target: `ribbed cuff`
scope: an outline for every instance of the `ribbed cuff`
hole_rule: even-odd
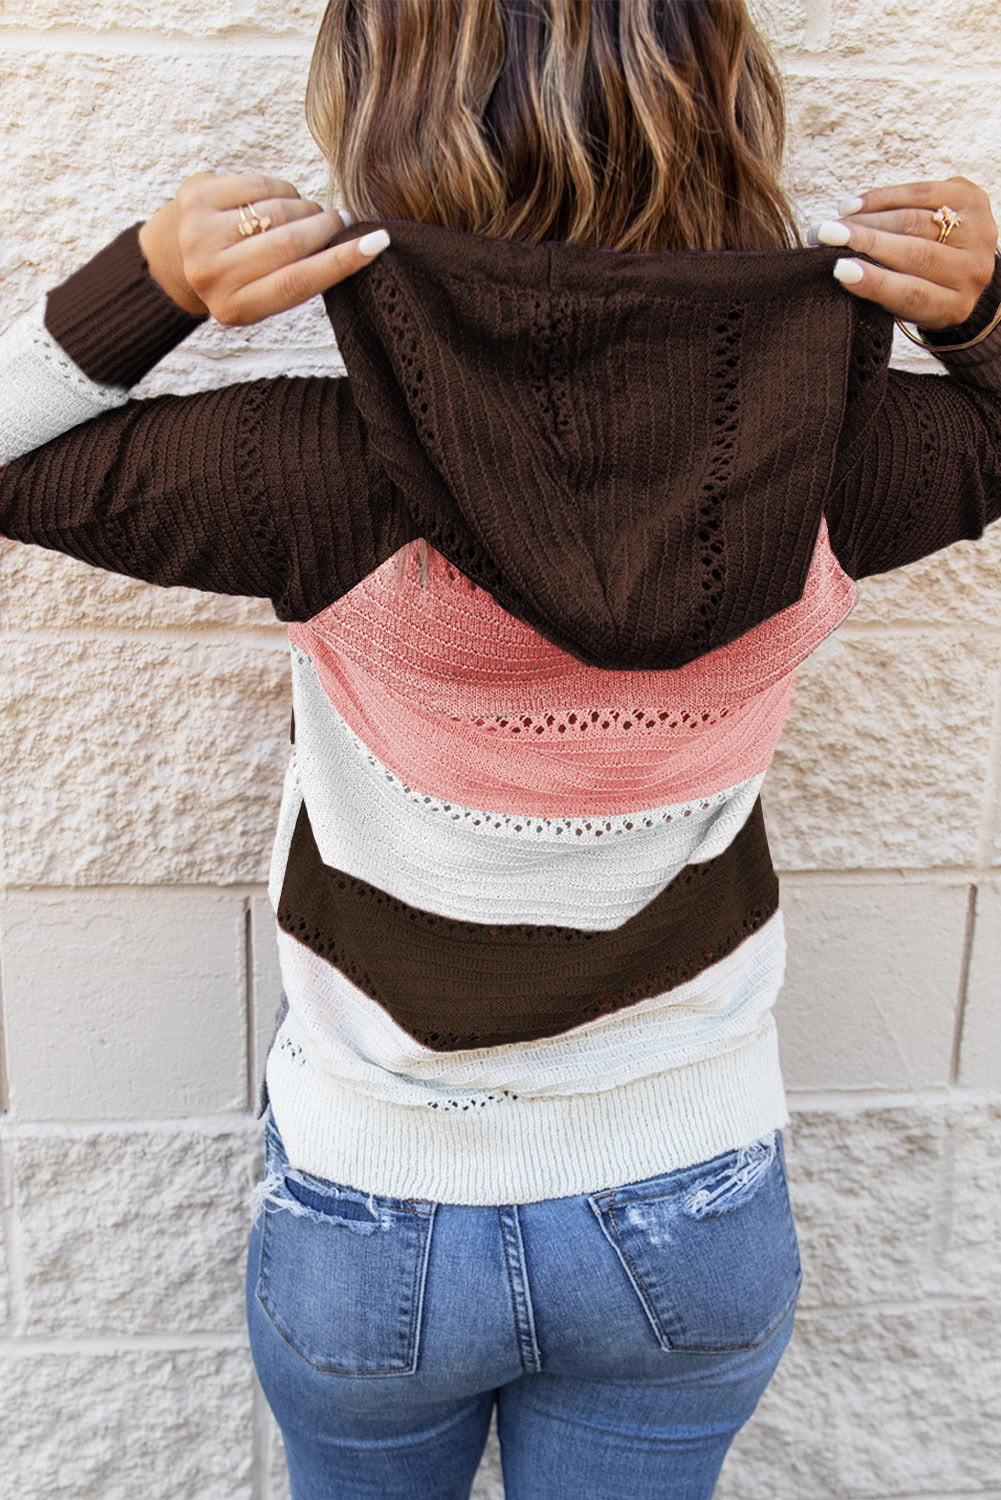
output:
[[[192,315],[174,302],[153,277],[139,244],[140,221],[126,229],[75,272],[47,294],[45,327],[80,369],[97,384],[127,387],[135,384],[209,315]]]
[[[918,325],[918,333],[928,343],[946,345],[965,342],[976,337],[990,322],[1001,304],[1001,252],[996,251],[992,278],[984,290],[971,314],[963,323],[946,328],[930,329]],[[975,365],[995,359],[1001,352],[1001,323],[982,342],[967,350],[944,353],[938,356],[952,368]]]

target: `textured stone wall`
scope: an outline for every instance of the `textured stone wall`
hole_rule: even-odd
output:
[[[263,884],[285,753],[289,708],[283,632],[258,603],[152,590],[31,549],[0,544],[4,892],[0,920],[3,996],[2,1209],[0,1213],[0,1489],[26,1500],[279,1500],[287,1494],[278,1441],[251,1375],[240,1304],[247,1198],[259,1161],[252,1103],[277,997],[276,963]],[[860,608],[803,669],[796,707],[768,782],[767,810],[791,934],[790,972],[777,1012],[794,1117],[786,1143],[806,1275],[795,1338],[771,1387],[725,1463],[723,1500],[897,1500],[1001,1495],[997,1154],[1001,1136],[1001,526],[984,541],[865,585]],[[319,196],[326,176],[302,120],[302,94],[320,0],[166,0],[154,11],[135,0],[0,0],[0,324],[4,325],[121,227],[147,215],[193,170],[268,168]],[[757,0],[789,80],[789,183],[805,222],[832,213],[844,194],[880,183],[961,173],[984,185],[1000,213],[1001,30],[996,0]],[[339,369],[319,304],[248,331],[205,327],[139,388],[143,395],[264,374]],[[493,1439],[473,1493],[484,1500],[502,1495]],[[897,364],[938,368],[900,337]]]

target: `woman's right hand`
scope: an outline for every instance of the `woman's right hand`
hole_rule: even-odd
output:
[[[196,315],[208,313],[225,325],[249,325],[305,302],[370,263],[382,245],[366,256],[355,239],[326,249],[331,238],[345,226],[340,213],[323,210],[319,204],[302,199],[292,183],[258,173],[225,175],[204,171],[184,180],[174,199],[152,216],[139,231],[140,245],[154,279],[179,306]],[[271,228],[249,235],[240,234],[240,206],[252,205],[260,220],[271,219]]]

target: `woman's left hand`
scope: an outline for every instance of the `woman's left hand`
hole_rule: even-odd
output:
[[[969,317],[992,277],[999,232],[986,191],[965,177],[957,176],[940,181],[924,181],[875,188],[841,204],[842,217],[815,226],[807,237],[814,242],[846,246],[872,256],[880,265],[850,259],[838,260],[839,280],[853,295],[876,302],[902,320],[933,330],[957,326]],[[932,216],[944,204],[958,214],[961,222],[954,227],[945,242],[939,243],[940,226]]]

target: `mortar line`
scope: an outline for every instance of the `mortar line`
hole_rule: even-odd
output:
[[[15,1204],[15,1178],[13,1150],[7,1149],[0,1152],[2,1163],[2,1215],[6,1263],[9,1291],[10,1319],[12,1332],[17,1335],[23,1327],[26,1317],[26,1290],[24,1270],[24,1251],[20,1225]]]
[[[791,1084],[786,1087],[787,1099],[791,1113],[829,1112],[862,1113],[869,1110],[931,1108],[949,1111],[960,1102],[964,1109],[997,1103],[999,1089],[963,1088],[944,1083],[916,1089],[867,1088],[851,1089],[797,1088]]]
[[[860,80],[885,82],[887,69],[906,65],[909,78],[926,83],[942,83],[942,64],[931,60],[915,62],[887,50],[875,61],[862,59],[855,55],[848,57],[833,51],[812,52],[804,48],[791,48],[787,50],[776,50],[776,58],[781,73],[799,78],[813,76],[822,81],[835,80],[846,83],[849,69],[851,83]],[[949,58],[948,65],[950,78],[957,77],[963,82],[988,84],[996,81],[997,62],[964,64]]]
[[[82,1354],[119,1356],[124,1352],[143,1352],[180,1353],[204,1350],[248,1353],[246,1334],[232,1334],[191,1333],[174,1335],[144,1334],[60,1336],[31,1335],[0,1338],[0,1358],[7,1360],[13,1356],[76,1355]]]
[[[842,1301],[834,1297],[822,1302],[799,1301],[796,1310],[796,1320],[811,1314],[822,1317],[833,1310],[843,1310],[862,1313],[869,1311],[886,1313],[892,1315],[912,1315],[917,1307],[923,1310],[949,1310],[958,1306],[975,1309],[981,1304],[994,1308],[994,1298],[986,1291],[968,1297],[960,1287],[955,1293],[937,1293],[910,1299],[877,1296],[858,1300],[849,1297]]]
[[[969,890],[965,929],[960,969],[960,979],[956,1002],[949,1070],[949,1083],[954,1085],[958,1084],[962,1042],[967,1002],[968,987],[974,940],[979,889],[977,883],[972,883]]]
[[[187,58],[212,60],[224,55],[230,63],[243,57],[300,58],[308,62],[315,42],[315,32],[270,34],[233,27],[221,34],[196,37],[176,32],[121,28],[106,32],[65,27],[48,30],[0,24],[0,42],[7,56],[40,53],[116,58],[135,55],[172,61]]]
[[[803,50],[812,54],[825,49],[830,33],[832,17],[832,0],[804,0],[805,22],[803,37]]]
[[[992,710],[990,750],[978,848],[978,862],[988,867],[993,852],[991,847],[998,810],[1001,805],[1001,671],[996,676],[994,700]]]
[[[56,1121],[23,1119],[0,1122],[0,1141],[47,1139],[86,1141],[96,1135],[173,1134],[181,1130],[209,1136],[235,1134],[244,1136],[248,1144],[257,1147],[260,1136],[259,1123],[250,1111],[235,1111],[230,1114],[178,1116],[154,1118],[94,1118]],[[860,1112],[869,1109],[931,1107],[948,1108],[961,1101],[964,1109],[996,1103],[1000,1090],[981,1087],[956,1087],[945,1083],[916,1089],[864,1088],[849,1090],[786,1087],[790,1109],[798,1112],[833,1110]]]
[[[2,952],[0,952],[0,1115],[5,1115],[9,1112],[10,1100],[5,1025],[5,1010],[3,1000],[3,975]]]
[[[263,57],[309,60],[315,43],[315,31],[269,33],[250,27],[233,26],[215,35],[192,36],[179,31],[118,28],[109,32],[67,27],[44,29],[14,24],[0,24],[0,42],[8,56],[40,53],[111,57],[136,55],[158,57],[168,62],[183,58],[214,60],[223,55],[228,61]],[[774,49],[781,72],[796,76],[841,77],[849,66],[852,79],[885,81],[887,67],[907,64],[908,76],[920,82],[941,82],[941,62],[935,58],[915,61],[888,48],[873,60],[852,55],[848,57],[828,47],[814,48],[807,41],[803,45]],[[986,84],[995,83],[997,62],[971,62],[949,57],[949,79]]]
[[[950,888],[969,885],[999,871],[968,863],[968,865],[927,867],[869,867],[804,869],[776,866],[776,872],[780,880],[792,885],[826,883],[843,886],[869,883],[888,886],[929,885]]]
[[[214,622],[196,622],[186,626],[152,626],[130,623],[121,627],[94,625],[82,630],[77,626],[72,632],[74,639],[120,645],[123,640],[141,639],[144,644],[174,646],[184,643],[228,649],[250,646],[273,650],[276,655],[288,653],[287,629],[280,622],[275,625],[251,625],[220,630]],[[57,646],[65,643],[70,633],[69,625],[63,630],[32,626],[31,641],[43,646]],[[0,627],[0,639],[24,641],[24,628]]]
[[[244,998],[245,1026],[246,1104],[249,1112],[254,1113],[254,1082],[256,1074],[256,1034],[254,1020],[254,959],[252,899],[248,894],[244,896]]]
[[[866,884],[897,886],[926,885],[952,889],[1001,876],[1001,870],[993,866],[962,865],[935,867],[875,867],[800,869],[780,866],[775,869],[779,879],[790,886],[824,883],[849,887]],[[143,881],[145,880],[51,881],[30,879],[9,881],[5,888],[8,895],[57,896],[100,891],[131,893],[156,893],[168,888],[171,893],[200,894],[206,892],[233,895],[248,892],[253,895],[266,894],[267,878],[263,875],[259,880],[229,879]]]

